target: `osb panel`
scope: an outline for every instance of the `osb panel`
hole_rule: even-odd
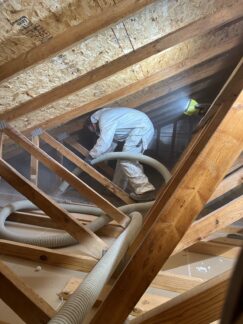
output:
[[[181,27],[202,17],[215,12],[222,8],[234,5],[243,1],[239,0],[206,0],[208,1],[200,0],[165,0],[161,1],[158,1],[146,7],[135,15],[124,20],[124,24],[129,35],[134,48],[140,47],[164,35]]]
[[[49,119],[57,116],[63,113],[83,105],[84,104],[94,100],[112,92],[129,84],[137,81],[137,77],[133,74],[129,68],[117,77],[117,74],[103,81],[93,85],[84,90],[80,91],[73,95],[69,96],[58,102],[42,108],[37,111],[24,116],[11,123],[11,124],[19,129],[25,129],[33,126],[37,124],[45,121]]]
[[[95,35],[83,43],[24,73],[3,84],[0,88],[0,111],[6,110],[55,87],[120,56],[159,37],[188,23],[195,19],[215,11],[224,6],[233,4],[241,0],[211,0],[206,3],[201,0],[174,0],[168,1],[157,1],[132,17],[113,27]],[[114,91],[162,68],[178,62],[202,49],[206,48],[224,39],[234,36],[238,31],[237,27],[232,27],[224,34],[216,36],[212,33],[204,40],[195,40],[186,42],[145,61],[91,87],[56,103],[17,120],[14,124],[20,128],[25,128],[34,125],[40,121],[46,120],[104,95]],[[69,25],[74,21],[66,18],[72,12],[68,7],[69,1],[62,2],[62,7],[66,6],[65,17],[61,21],[60,26]],[[100,10],[100,1],[86,1],[89,5],[86,14],[90,14],[93,8]],[[48,1],[49,6],[53,5],[52,11],[55,17],[59,17],[54,10],[54,1]],[[113,5],[110,1],[103,0],[103,5]],[[78,2],[72,1],[71,6],[75,8]],[[29,5],[33,1],[26,1]],[[44,0],[39,2],[43,4]]]
[[[139,12],[132,18],[120,23],[113,27],[95,35],[79,45],[30,70],[23,73],[7,82],[2,84],[0,88],[0,112],[5,111],[11,108],[59,85],[83,74],[122,55],[131,51],[138,46],[140,46],[175,29],[175,20],[178,27],[193,19],[190,17],[198,18],[202,5],[200,0],[196,0],[187,2],[171,0],[170,2],[164,1],[158,1]],[[145,61],[135,69],[131,68],[131,75],[125,74],[132,80],[135,76],[140,79],[149,74],[151,74],[169,64],[171,60],[171,52],[176,55],[175,60],[181,60],[198,45],[193,41],[186,46],[179,46],[178,50],[165,52]],[[203,14],[209,13],[212,8],[219,8],[222,4],[222,0],[213,1],[211,0],[207,6],[204,6]],[[90,14],[90,8],[94,8],[94,3],[87,2],[91,5],[85,10]],[[109,1],[103,1],[102,5],[112,5]],[[186,11],[195,13],[191,15],[183,15]],[[181,12],[178,12],[178,7],[180,3]],[[176,19],[172,19],[173,15],[177,15]],[[231,4],[231,0],[228,0],[227,4]],[[198,6],[200,10],[193,10]],[[120,79],[120,73],[116,76]],[[75,5],[72,2],[72,9]],[[38,9],[34,10],[38,13]]]
[[[210,48],[217,47],[218,45],[222,45],[225,41],[229,40],[234,37],[243,36],[243,21],[231,25],[222,29],[211,32],[200,37],[193,38],[187,41],[175,46],[144,61],[140,65],[144,76],[148,76],[156,72],[173,64],[174,63],[182,61],[188,57],[204,51]]]
[[[124,52],[118,40],[119,34],[117,37],[112,29],[108,29],[97,34],[78,45],[63,53],[17,76],[6,82],[1,84],[0,89],[0,111],[5,111],[12,107],[39,95],[59,85],[79,76],[124,54]],[[133,71],[129,77],[133,80]],[[119,78],[123,79],[122,74]]]
[[[7,61],[9,61],[24,52],[41,43],[45,42],[50,38],[64,31],[69,27],[77,24],[87,19],[92,15],[100,13],[101,9],[114,4],[113,0],[87,0],[83,1],[73,0],[15,0],[1,0],[0,5],[0,65]]]
[[[86,103],[94,100],[132,83],[137,81],[138,77],[138,74],[132,74],[129,68],[126,70],[113,76],[86,89],[64,99],[47,107],[44,107],[40,110],[22,117],[12,123],[12,124],[20,129],[29,128],[43,121],[61,114],[67,111],[81,106]],[[243,29],[243,22],[239,22],[220,30],[219,30],[197,38],[195,38],[175,47],[169,51],[164,53],[165,59],[163,62],[163,57],[159,54],[159,58],[161,61],[161,66],[166,67],[173,65],[182,60],[186,57],[190,57],[196,54],[218,45],[242,33]],[[136,98],[152,91],[151,87],[126,98],[117,101],[116,104],[122,106],[129,106],[129,102],[136,100]],[[154,88],[158,88],[158,93],[162,91],[160,83]],[[137,65],[133,70],[140,71],[141,66]],[[178,51],[185,54],[183,55],[177,55]],[[195,44],[198,46],[191,46]]]

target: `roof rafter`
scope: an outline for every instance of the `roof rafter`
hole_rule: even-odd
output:
[[[67,49],[76,43],[84,40],[92,34],[117,22],[127,16],[132,14],[150,3],[154,2],[154,0],[124,0],[120,3],[116,4],[108,9],[102,11],[102,13],[88,18],[87,20],[69,28],[64,32],[58,35],[47,42],[41,44],[18,56],[17,58],[10,61],[1,66],[0,78],[0,82],[14,76],[17,73],[22,72],[26,69],[31,67]]]
[[[77,117],[98,109],[98,108],[111,103],[118,99],[126,97],[132,94],[138,93],[145,87],[156,84],[160,81],[163,83],[158,91],[153,95],[151,91],[147,94],[139,94],[138,98],[131,99],[126,106],[132,107],[136,107],[152,99],[169,94],[173,90],[174,91],[189,85],[200,80],[207,78],[222,70],[222,66],[232,67],[232,64],[239,55],[236,57],[234,53],[215,58],[215,61],[211,62],[206,66],[202,66],[201,62],[197,62],[198,66],[190,65],[185,70],[181,68],[182,64],[173,66],[174,73],[172,73],[167,76],[165,70],[160,70],[164,72],[160,74],[161,81],[157,76],[152,75],[144,79],[127,86],[95,100],[57,116],[54,117],[35,126],[25,130],[27,133],[37,127],[42,127],[43,129],[52,128],[71,120]],[[178,77],[177,83],[174,81],[173,77]],[[187,75],[184,75],[185,71]]]
[[[8,110],[0,115],[0,119],[10,121],[28,113],[32,112],[42,107],[54,102],[71,94],[85,88],[90,85],[109,77],[120,71],[149,57],[159,53],[180,43],[196,36],[199,36],[212,30],[223,26],[242,17],[243,8],[243,4],[241,5],[233,6],[229,8],[225,8],[211,15],[209,15],[180,28],[148,44],[141,47],[136,50],[116,59],[81,76],[63,84],[30,100]]]

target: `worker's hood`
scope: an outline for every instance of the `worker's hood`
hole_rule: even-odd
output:
[[[98,122],[102,113],[106,110],[112,109],[110,108],[102,108],[104,109],[100,109],[93,114],[92,115],[90,118],[91,122],[94,124]]]

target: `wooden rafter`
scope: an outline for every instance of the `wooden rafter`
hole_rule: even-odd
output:
[[[32,142],[19,132],[9,125],[7,125],[3,130],[5,134],[6,134],[13,140],[25,149],[32,155],[70,184],[72,186],[78,190],[81,195],[92,201],[103,210],[112,218],[114,219],[124,227],[131,219],[114,206],[82,181],[70,172],[57,162],[41,149],[36,147]],[[46,213],[48,214],[48,210]]]
[[[57,223],[60,228],[69,233],[79,241],[86,245],[88,250],[96,257],[101,257],[103,250],[107,248],[106,244],[96,235],[93,232],[86,228],[81,224],[73,217],[61,207],[53,200],[51,199],[37,187],[25,178],[18,172],[6,162],[2,159],[0,159],[0,175],[11,185],[17,190],[25,196],[48,215]]]
[[[172,253],[175,254],[194,244],[198,241],[205,239],[209,235],[231,224],[236,221],[240,220],[243,216],[243,197],[239,197],[222,207],[212,212],[206,216],[199,220],[193,223],[183,237]]]
[[[119,198],[124,202],[128,204],[133,202],[131,198],[129,198],[129,195],[121,189],[118,186],[114,184],[107,178],[100,173],[94,168],[81,159],[74,153],[67,148],[46,132],[42,132],[40,136],[42,140],[43,140],[53,148],[55,149],[82,170],[88,174],[94,179],[104,186],[107,189]]]
[[[243,183],[243,168],[240,168],[240,169],[236,171],[224,178],[222,182],[219,185],[211,197],[210,196],[209,202],[215,199],[216,199],[227,192],[231,190],[239,185]]]
[[[134,324],[142,323],[145,324],[175,323],[179,322],[182,324],[194,323],[201,324],[210,323],[220,318],[230,280],[231,271],[228,271],[220,275],[219,275],[212,279],[175,298],[152,310],[129,322],[129,323]]]
[[[118,101],[119,105],[124,106],[138,107],[143,104],[152,100],[156,99],[160,97],[169,95],[175,91],[183,88],[187,89],[193,84],[198,83],[228,71],[233,69],[236,65],[239,59],[239,55],[232,53],[228,53],[223,56],[218,57],[211,61],[205,62],[187,70],[184,72],[175,75],[162,81],[157,83],[153,86],[142,89],[131,96],[124,98],[124,100]]]
[[[236,99],[242,89],[243,59],[226,85],[219,96],[225,97],[227,92],[231,94],[221,106],[221,110],[216,112],[200,133],[189,155],[182,162],[176,173],[159,196],[147,217],[147,222],[135,242],[135,251],[124,270],[90,323],[97,323],[98,319],[100,324],[107,323],[110,317],[110,309],[116,309],[112,319],[114,324],[124,321],[134,306],[175,248],[195,217],[202,209],[217,185],[222,179],[232,163],[238,156],[242,149],[243,137],[242,129],[243,119],[243,93]]]
[[[202,35],[212,30],[223,26],[242,17],[243,5],[237,5],[227,8],[221,10],[212,15],[209,15],[176,30],[134,51],[116,59],[81,76],[55,88],[5,112],[0,115],[0,119],[10,121],[15,119],[25,114],[29,113],[78,91],[94,83],[102,80],[122,70],[147,58],[193,37]]]
[[[116,100],[129,96],[131,94],[137,93],[136,98],[125,100],[125,103],[119,106],[137,107],[146,102],[168,94],[169,94],[173,88],[173,91],[180,89],[198,81],[205,79],[217,73],[222,70],[222,66],[232,67],[232,62],[236,61],[234,56],[225,57],[221,57],[210,63],[206,66],[199,66],[189,70],[185,73],[174,74],[178,77],[176,84],[173,76],[162,81],[160,86],[155,93],[151,90],[144,94],[139,92],[147,85],[142,81],[138,81],[130,85],[83,105],[79,107],[43,122],[38,123],[38,127],[47,128],[51,128],[66,122],[97,109],[105,105],[112,103]],[[26,133],[32,131],[33,127],[26,129]]]
[[[47,323],[55,314],[54,309],[42,298],[33,291],[30,287],[25,284],[23,280],[16,275],[10,268],[1,261],[0,262],[0,298],[8,305],[23,319],[25,323],[31,324],[36,323]]]
[[[91,257],[84,255],[77,254],[67,253],[63,250],[62,252],[47,248],[35,246],[27,244],[10,241],[0,239],[1,255],[11,256],[41,263],[64,268],[80,271],[86,272],[90,272],[97,262],[97,260]]]
[[[0,78],[0,82],[13,76],[17,73],[22,72],[26,69],[39,63],[67,49],[76,43],[83,41],[92,34],[117,22],[127,16],[132,14],[147,5],[153,2],[154,0],[125,0],[103,11],[97,15],[88,18],[87,20],[69,28],[64,32],[51,39],[47,42],[41,44],[33,48],[1,66]]]
[[[240,252],[241,248],[236,246],[234,247],[227,244],[225,244],[214,242],[209,242],[211,241],[206,242],[202,241],[195,244],[191,246],[186,250],[190,252],[196,253],[214,256],[220,256],[226,258],[232,259],[236,259],[238,256]]]

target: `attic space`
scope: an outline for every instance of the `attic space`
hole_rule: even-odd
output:
[[[7,324],[89,324],[135,324],[139,323],[190,324],[243,324],[242,300],[243,292],[243,88],[243,4],[241,0],[12,0],[0,0],[0,323]]]

